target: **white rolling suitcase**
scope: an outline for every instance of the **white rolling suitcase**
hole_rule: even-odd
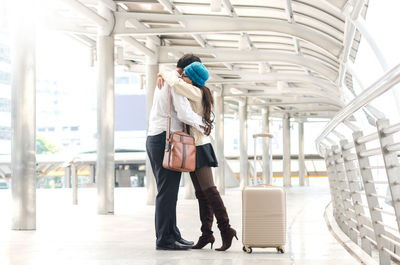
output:
[[[276,248],[279,253],[284,253],[284,247],[286,243],[286,195],[285,190],[281,187],[274,186],[263,184],[259,184],[260,185],[246,187],[243,189],[242,196],[242,235],[243,251],[250,253],[252,252],[252,248],[263,248],[272,247]]]

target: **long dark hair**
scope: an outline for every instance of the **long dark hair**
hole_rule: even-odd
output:
[[[213,124],[215,117],[214,112],[213,114],[214,100],[212,94],[209,88],[205,86],[200,86],[196,84],[192,83],[202,91],[202,98],[203,114],[202,119],[206,126],[207,127],[213,128]]]

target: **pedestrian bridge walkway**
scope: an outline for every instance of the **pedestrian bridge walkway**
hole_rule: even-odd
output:
[[[10,211],[11,199],[9,190],[0,191],[0,201],[3,208],[0,220],[0,264],[7,265],[83,264],[88,265],[119,264],[161,265],[200,264],[217,265],[300,264],[308,265],[339,264],[359,264],[336,240],[329,231],[323,215],[324,209],[330,200],[328,178],[310,179],[310,186],[302,187],[294,187],[287,189],[288,217],[288,241],[285,254],[277,254],[275,249],[254,249],[252,255],[242,252],[241,235],[241,189],[227,189],[224,198],[233,226],[238,230],[239,238],[227,252],[220,253],[208,248],[181,252],[155,250],[154,219],[154,207],[146,204],[146,188],[115,188],[115,215],[97,215],[96,188],[79,189],[79,205],[72,205],[72,189],[51,190],[45,189],[37,189],[37,231],[10,231],[11,221]],[[184,189],[181,187],[177,210],[179,227],[185,239],[196,240],[200,233],[197,200],[184,199]],[[216,237],[215,247],[221,244],[219,233],[215,225]]]
[[[0,92],[0,135],[12,146],[6,168],[0,158],[0,177],[12,181],[11,190],[0,191],[0,265],[29,264],[251,264],[358,264],[361,256],[376,260],[375,264],[390,265],[400,260],[400,114],[400,67],[396,20],[399,1],[343,0],[262,1],[258,0],[119,0],[65,0],[53,1],[0,1],[0,25],[4,25],[10,40],[5,44],[0,43],[0,82],[5,92]],[[199,56],[211,74],[207,86],[213,91],[215,119],[214,145],[219,166],[214,175],[219,190],[226,190],[225,201],[234,227],[241,231],[241,191],[226,184],[229,169],[225,149],[230,144],[225,136],[232,133],[237,139],[239,166],[231,173],[238,173],[241,188],[252,184],[249,173],[253,171],[257,177],[257,158],[253,170],[249,162],[249,138],[257,151],[257,137],[262,137],[262,183],[269,183],[277,170],[272,168],[272,155],[282,154],[282,163],[278,171],[283,177],[278,184],[287,188],[288,204],[288,241],[285,254],[278,254],[273,250],[256,250],[251,254],[243,253],[241,242],[236,242],[225,254],[209,250],[181,252],[155,251],[154,214],[155,181],[148,161],[134,170],[142,171],[140,185],[146,183],[146,188],[114,188],[121,179],[131,177],[127,164],[137,161],[138,157],[116,155],[115,83],[117,68],[136,73],[146,96],[146,116],[150,114],[158,72],[175,68],[177,60],[186,52]],[[97,128],[86,131],[97,141],[96,153],[65,163],[53,157],[53,165],[44,165],[40,157],[36,157],[36,137],[45,131],[37,129],[36,108],[52,102],[36,103],[36,91],[44,88],[35,73],[45,72],[46,79],[51,75],[42,69],[36,47],[40,33],[53,30],[63,32],[85,46],[91,67],[95,65],[97,90],[87,94],[96,99],[96,115],[88,116],[88,120],[97,120]],[[178,222],[185,239],[197,240],[200,226],[196,200],[185,199],[182,190],[178,208]],[[310,146],[303,139],[315,140],[316,151],[325,161],[327,178],[311,178],[306,186],[305,148]],[[55,164],[61,164],[65,174],[64,189],[52,190],[37,189],[37,172],[55,170]],[[77,198],[78,178],[83,165],[97,188],[80,189]],[[328,122],[322,132],[305,133],[305,123]],[[271,132],[281,136],[282,148],[272,153]],[[291,168],[292,147],[298,144],[298,168]],[[69,52],[60,48],[48,39],[58,50],[53,68],[64,63],[57,55]],[[224,118],[237,119],[237,130],[230,129]],[[298,171],[299,187],[292,183],[293,169]],[[291,131],[295,123],[298,129],[298,137],[293,141]],[[75,102],[63,111],[68,112],[79,105]],[[279,121],[280,127],[274,131],[272,121]],[[59,70],[71,80],[81,80]],[[52,123],[46,132],[56,132]],[[45,87],[49,91],[59,91],[54,87]],[[55,123],[63,119],[50,118]],[[67,128],[79,128],[68,123]],[[89,91],[86,87],[80,96]]]

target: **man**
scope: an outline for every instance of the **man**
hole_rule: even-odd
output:
[[[176,225],[176,207],[181,173],[176,171],[166,170],[162,165],[164,153],[166,136],[168,105],[168,85],[165,81],[163,89],[156,89],[154,96],[152,108],[150,113],[148,133],[146,144],[146,148],[156,180],[158,193],[156,199],[155,221],[156,239],[156,250],[188,250],[195,242],[184,240],[181,236],[180,232]],[[184,97],[176,93],[171,88],[172,96],[171,121],[171,131],[183,131],[183,123],[193,126],[204,133],[204,124],[201,116],[197,115],[191,108],[189,101]],[[181,75],[185,67],[195,61],[201,62],[199,58],[191,54],[187,54],[180,58],[177,63],[176,74]]]

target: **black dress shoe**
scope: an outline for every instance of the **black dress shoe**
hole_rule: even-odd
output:
[[[179,244],[181,243],[175,242],[174,243],[167,245],[158,245],[156,246],[156,250],[187,250],[191,248],[190,246]]]
[[[194,242],[192,241],[188,241],[182,238],[176,241],[183,245],[190,246],[194,245]]]

